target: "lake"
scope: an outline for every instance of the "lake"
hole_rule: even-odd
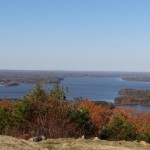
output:
[[[68,97],[69,99],[73,99],[76,97],[81,97],[86,98],[92,100],[102,100],[110,102],[114,102],[114,99],[119,96],[117,92],[121,89],[127,88],[138,89],[149,89],[150,91],[150,83],[148,82],[128,81],[122,80],[121,78],[113,77],[67,77],[60,83],[65,87],[69,86],[69,93]],[[34,87],[34,84],[28,84],[22,83],[18,86],[7,87],[1,86],[0,87],[0,98],[5,98],[3,97],[12,98],[18,98],[23,96],[30,90]],[[135,108],[139,110],[150,110],[150,106],[128,106]],[[45,88],[49,89],[53,86],[51,85],[49,85]]]

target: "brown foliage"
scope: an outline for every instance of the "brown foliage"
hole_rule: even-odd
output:
[[[70,108],[68,104],[62,101],[59,102],[58,103],[56,99],[55,101],[49,101],[45,102],[45,108],[43,107],[41,107],[39,111],[39,109],[37,109],[34,111],[32,111],[32,118],[30,122],[30,128],[31,132],[35,135],[41,135],[43,134],[47,136],[48,137],[52,138],[69,137],[77,136],[78,134],[77,129],[80,127],[75,123],[70,122],[70,120],[68,116],[68,112]],[[43,105],[44,107],[44,104],[42,104]]]
[[[112,113],[112,110],[109,109],[103,106],[99,105],[97,105],[93,102],[89,101],[84,101],[86,102],[82,102],[80,108],[81,106],[81,109],[86,107],[88,109],[91,121],[96,131],[95,132],[96,135],[100,135],[102,131],[102,130],[109,121],[110,117]]]
[[[3,99],[4,100],[0,100],[0,110],[4,108],[9,110],[12,111],[14,107],[14,105],[12,101],[11,100]]]
[[[137,127],[139,133],[149,133],[150,135],[150,113],[138,112],[135,117],[135,119]]]

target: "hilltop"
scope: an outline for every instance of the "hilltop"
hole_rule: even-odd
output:
[[[2,136],[1,134],[0,139],[0,149],[3,150],[44,150],[149,150],[150,148],[150,144],[142,145],[135,141],[136,142],[117,141],[109,141],[101,140],[83,139],[75,139],[71,138],[57,139],[47,139],[47,140],[36,143],[34,142],[28,141],[21,139],[14,138],[9,136]]]

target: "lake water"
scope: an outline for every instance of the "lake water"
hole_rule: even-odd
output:
[[[92,100],[102,100],[110,102],[114,102],[114,99],[119,96],[117,92],[121,89],[127,88],[138,89],[149,89],[150,91],[150,83],[148,82],[128,81],[122,80],[121,78],[111,77],[107,78],[105,77],[101,78],[97,77],[68,77],[63,80],[61,84],[65,87],[69,86],[69,93],[68,97],[69,99],[73,99],[76,97],[81,97],[86,98]],[[18,86],[7,87],[1,86],[0,87],[0,98],[5,98],[3,97],[12,98],[18,98],[23,96],[30,90],[34,87],[34,84],[25,84],[23,83]],[[150,110],[150,106],[128,106],[135,108],[139,110]],[[47,87],[49,90],[52,86],[53,85],[48,85]]]

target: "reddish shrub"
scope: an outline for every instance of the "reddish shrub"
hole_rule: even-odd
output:
[[[88,109],[90,117],[94,130],[95,128],[95,133],[98,137],[101,134],[102,130],[109,121],[110,117],[112,113],[112,110],[109,109],[103,106],[99,105],[97,105],[93,102],[89,101],[84,101],[86,102],[82,102],[80,107],[81,109],[86,108]]]
[[[4,109],[3,108],[7,109],[11,111],[13,110],[14,106],[13,102],[11,100],[3,99],[4,100],[0,100],[0,109]]]

